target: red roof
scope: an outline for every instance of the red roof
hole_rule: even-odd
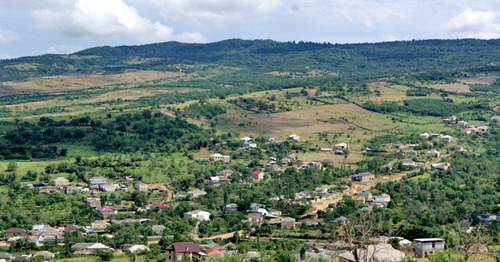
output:
[[[262,171],[254,171],[250,174],[254,175],[258,175],[264,172]]]
[[[167,250],[172,250],[176,252],[177,253],[199,253],[201,248],[200,245],[197,244],[193,242],[176,242],[167,247]]]
[[[73,225],[67,225],[64,230],[65,231],[75,231],[79,229],[77,226]]]
[[[157,208],[169,208],[169,205],[168,204],[158,203],[156,204],[154,204],[150,205],[151,210],[153,208],[159,207]]]
[[[106,206],[102,207],[97,210],[100,212],[115,212],[116,210],[110,207]]]
[[[19,228],[12,228],[2,231],[6,234],[22,234],[27,232],[26,230]]]

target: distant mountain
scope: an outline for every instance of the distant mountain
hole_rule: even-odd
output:
[[[127,69],[138,69],[161,70],[166,66],[176,64],[202,64],[207,63],[244,68],[258,72],[269,71],[294,71],[301,72],[313,69],[330,71],[342,75],[374,75],[428,71],[437,71],[458,70],[488,66],[497,66],[500,59],[500,39],[490,40],[465,39],[457,40],[428,40],[354,44],[336,44],[305,42],[280,42],[269,40],[252,40],[231,39],[218,42],[203,44],[193,44],[174,42],[169,42],[136,46],[96,47],[80,51],[70,55],[46,55],[6,60],[0,60],[0,81],[24,79],[30,77],[63,74],[100,72],[107,73],[120,72]],[[130,63],[130,59],[136,59],[137,63]]]

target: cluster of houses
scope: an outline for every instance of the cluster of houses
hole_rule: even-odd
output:
[[[479,125],[472,125],[467,122],[463,120],[458,121],[457,117],[456,116],[452,116],[442,120],[443,123],[454,123],[460,127],[462,127],[461,132],[464,133],[469,134],[477,132],[485,132],[491,129],[489,126],[483,124]],[[497,122],[500,118],[500,116],[494,116],[490,118],[491,123],[492,122]]]

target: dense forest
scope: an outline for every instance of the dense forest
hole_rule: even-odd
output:
[[[190,44],[175,42],[170,42],[137,46],[101,47],[91,48],[69,55],[47,55],[35,57],[26,57],[0,61],[0,80],[4,81],[21,79],[29,77],[60,74],[97,72],[110,73],[118,73],[128,69],[139,70],[149,69],[161,71],[177,70],[171,65],[182,64],[207,64],[214,63],[222,65],[249,69],[256,72],[277,71],[285,71],[306,72],[310,70],[322,70],[332,73],[346,76],[353,75],[384,75],[396,73],[404,73],[451,70],[462,70],[470,68],[478,68],[500,61],[500,41],[467,39],[463,40],[433,40],[388,42],[371,44],[338,44],[303,42],[278,42],[270,40],[251,40],[231,39],[219,42],[204,44]],[[18,69],[16,64],[30,63],[36,66],[30,69]],[[141,63],[129,64],[128,59],[138,57]],[[442,78],[436,75],[436,79]]]

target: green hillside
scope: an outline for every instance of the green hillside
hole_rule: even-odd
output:
[[[394,73],[407,73],[432,70],[438,71],[449,70],[460,70],[497,64],[500,59],[500,40],[477,40],[473,39],[455,40],[433,40],[389,42],[369,44],[335,44],[304,42],[278,42],[270,40],[248,40],[233,39],[213,43],[201,44],[191,44],[172,42],[135,46],[99,47],[87,49],[67,56],[61,55],[47,55],[6,60],[0,61],[0,81],[17,80],[29,77],[61,74],[98,72],[115,73],[130,69],[172,70],[168,65],[183,64],[202,64],[213,63],[221,65],[251,69],[258,72],[271,71],[284,71],[305,72],[311,70],[324,70],[341,75],[376,75]],[[25,63],[35,64],[34,68],[24,70],[12,66]],[[138,63],[129,63],[129,58],[140,58]]]

